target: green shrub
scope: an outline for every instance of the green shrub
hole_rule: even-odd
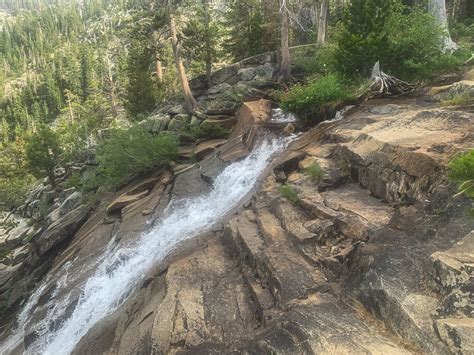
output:
[[[226,138],[229,134],[229,130],[224,128],[218,124],[208,123],[203,123],[197,126],[188,126],[184,129],[179,132],[180,139],[184,143],[189,142],[193,142],[205,139],[215,139]]]
[[[279,187],[279,191],[280,195],[289,201],[290,203],[295,204],[299,201],[299,199],[298,195],[294,189],[294,187],[290,185],[283,185]]]
[[[336,75],[332,74],[323,77],[320,79],[306,85],[295,85],[286,93],[281,96],[281,106],[284,110],[292,112],[298,115],[301,120],[306,124],[315,123],[322,121],[335,112],[335,110],[347,102],[354,99],[350,89]]]
[[[384,29],[387,35],[387,43],[381,59],[382,68],[394,75],[404,79],[410,79],[431,74],[436,69],[436,65],[439,59],[442,55],[443,31],[438,25],[434,17],[419,7],[410,9],[397,4],[393,9],[387,21]],[[430,69],[431,73],[424,73],[425,69]]]
[[[299,52],[292,57],[292,75],[303,80],[307,80],[308,77],[313,78],[330,74],[337,71],[335,60],[334,61],[335,55],[336,47],[330,43],[323,47],[315,48],[311,47],[306,51],[301,53]]]
[[[312,180],[319,181],[322,179],[323,175],[320,165],[316,162],[314,162],[305,169],[305,174],[309,176]]]
[[[464,194],[470,198],[474,198],[474,149],[466,153],[460,155],[452,160],[449,165],[449,177],[453,182],[457,184],[459,190],[459,194]]]
[[[97,159],[99,163],[99,170],[104,180],[104,184],[114,188],[128,182],[132,178],[139,175],[147,173],[158,167],[168,163],[177,156],[178,150],[178,144],[174,136],[164,133],[155,136],[147,131],[139,125],[135,125],[129,129],[115,129],[111,131],[106,140],[100,143],[97,149]]]

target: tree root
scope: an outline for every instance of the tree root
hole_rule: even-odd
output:
[[[371,77],[372,83],[370,87],[370,96],[372,97],[399,96],[411,92],[415,89],[415,85],[410,84],[406,82],[389,75],[380,70],[380,65],[378,61],[374,66]]]

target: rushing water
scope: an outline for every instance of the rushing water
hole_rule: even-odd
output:
[[[70,354],[78,342],[96,323],[116,310],[142,281],[144,276],[184,241],[210,230],[230,211],[236,207],[251,192],[259,177],[267,166],[273,155],[284,147],[284,141],[265,141],[246,158],[230,165],[216,178],[213,188],[209,193],[198,197],[172,202],[156,226],[128,246],[116,247],[114,243],[109,244],[91,276],[83,283],[77,305],[69,317],[65,316],[71,297],[70,293],[60,292],[68,282],[68,268],[72,265],[66,264],[58,278],[57,285],[48,304],[48,310],[45,316],[32,327],[39,336],[27,349],[25,353],[38,354]],[[17,320],[17,328],[8,341],[0,346],[0,354],[10,353],[22,341],[25,334],[25,328],[29,318],[46,286],[46,280],[30,298]]]

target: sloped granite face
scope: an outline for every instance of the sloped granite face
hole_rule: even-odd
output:
[[[183,353],[201,354],[327,353],[401,354],[410,353],[448,354],[452,353],[469,354],[473,351],[472,328],[472,242],[474,222],[466,213],[472,202],[462,197],[452,198],[456,191],[446,180],[446,165],[457,152],[472,148],[474,139],[474,117],[463,110],[441,108],[427,98],[401,98],[392,100],[373,100],[363,104],[342,120],[323,124],[299,136],[278,159],[253,198],[214,231],[191,241],[148,274],[144,281],[118,311],[91,329],[74,350],[76,354],[105,352],[118,354]],[[151,186],[146,186],[147,195],[122,208],[120,215],[94,214],[81,228],[66,251],[56,259],[52,270],[57,270],[73,256],[86,263],[114,236],[125,241],[140,232],[158,218],[173,195],[182,197],[207,191],[218,172],[229,163],[248,155],[259,135],[259,129],[246,127],[265,120],[265,110],[246,114],[249,124],[236,125],[242,129],[223,145],[214,147],[202,161],[180,165],[174,173],[166,172]],[[293,205],[281,196],[280,186],[289,184],[299,198]],[[305,173],[307,166],[318,163],[323,175],[316,180]],[[270,106],[261,102],[245,106],[238,115],[243,115],[250,106]],[[0,272],[10,266],[0,265]]]

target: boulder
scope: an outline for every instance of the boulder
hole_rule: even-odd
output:
[[[168,125],[168,130],[179,130],[183,128],[190,122],[190,118],[189,115],[185,114],[176,114],[170,121]]]
[[[63,216],[79,206],[82,203],[83,197],[80,191],[75,191],[65,199],[59,208],[60,216]]]
[[[219,99],[208,101],[198,101],[198,108],[203,112],[208,115],[227,115],[231,116],[235,114],[239,107],[239,103],[234,101],[230,101]]]
[[[271,115],[271,102],[264,99],[259,100],[250,102],[245,102],[240,108],[236,115],[237,123],[232,132],[230,138],[236,137],[242,134],[247,131],[249,127],[256,125],[262,125],[270,119]]]
[[[227,82],[231,79],[236,76],[240,67],[240,66],[239,62],[235,64],[231,65],[219,70],[218,70],[211,75],[211,81],[215,84],[221,84]]]
[[[250,67],[252,68],[243,68],[238,70],[238,75],[240,80],[245,81],[251,81],[257,74],[257,70],[258,69]]]
[[[233,86],[226,83],[222,83],[214,86],[209,89],[206,94],[221,94],[222,92],[229,91],[233,90]]]
[[[153,133],[157,133],[161,131],[166,130],[171,119],[170,116],[166,115],[154,115],[140,122],[140,126],[141,125],[148,131]]]

